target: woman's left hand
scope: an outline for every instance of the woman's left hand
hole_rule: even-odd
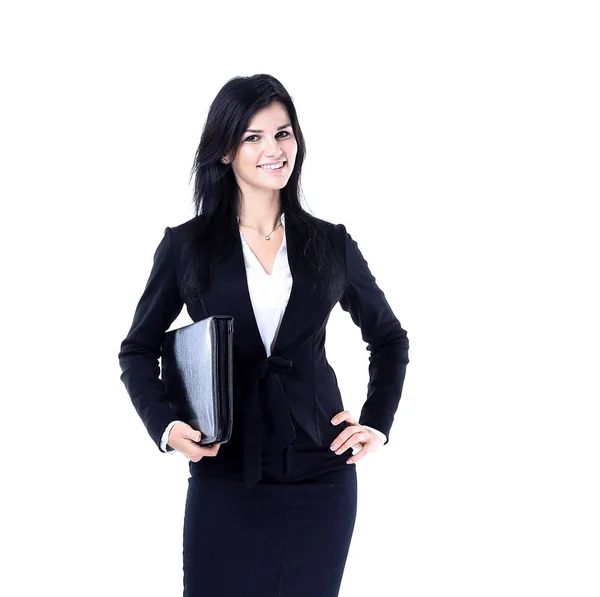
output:
[[[333,417],[332,422],[335,426],[344,421],[348,421],[349,425],[335,438],[330,447],[337,454],[341,454],[350,448],[354,448],[359,449],[346,462],[350,464],[358,461],[363,458],[369,453],[376,451],[384,443],[379,437],[369,429],[362,426],[356,421],[348,411],[344,410]]]

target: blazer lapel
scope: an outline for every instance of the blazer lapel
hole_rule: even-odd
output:
[[[210,314],[227,314],[234,316],[234,341],[238,347],[254,356],[259,355],[266,360],[266,354],[254,312],[250,296],[242,244],[238,231],[235,237],[233,249],[224,259],[215,264],[211,280],[211,290],[202,298]],[[294,320],[302,314],[302,309],[307,307],[312,296],[312,286],[314,282],[302,258],[301,250],[297,245],[296,233],[293,225],[288,217],[284,227],[289,265],[293,281],[290,295],[271,354],[285,349],[293,335],[294,327]]]
[[[286,218],[285,225],[286,242],[289,266],[293,281],[289,299],[283,315],[277,335],[272,350],[273,356],[285,349],[293,335],[295,324],[303,309],[309,308],[310,289],[312,282],[304,260],[302,258],[301,250],[298,245],[298,240],[296,231],[290,218]]]

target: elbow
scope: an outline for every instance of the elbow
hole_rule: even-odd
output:
[[[409,348],[409,342],[407,334],[405,330],[398,326],[400,328],[392,333],[387,334],[385,338],[377,342],[372,342],[367,345],[367,349],[371,352],[371,359],[382,360],[388,363],[394,362],[406,364],[410,361],[408,356]]]

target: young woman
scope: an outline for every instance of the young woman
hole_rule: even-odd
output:
[[[291,97],[276,78],[264,74],[228,80],[211,105],[195,159],[195,217],[179,225],[167,228],[156,250],[152,270],[119,355],[123,381],[135,407],[154,442],[164,452],[181,452],[190,459],[183,536],[184,596],[273,597],[287,595],[333,597],[338,595],[354,527],[357,506],[356,463],[386,442],[401,395],[408,358],[408,339],[355,242],[342,224],[332,224],[309,214],[300,205],[300,176],[305,154],[304,140]],[[157,367],[164,335],[185,304],[193,322],[218,313],[234,316],[233,360],[234,422],[231,441],[209,447],[197,445],[202,435],[186,423],[168,405]],[[359,327],[370,352],[369,388],[358,420],[344,408],[335,373],[326,360],[324,345],[328,315],[338,302]]]

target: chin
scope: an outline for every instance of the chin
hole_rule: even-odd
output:
[[[280,181],[274,181],[273,180],[271,184],[265,184],[262,180],[260,185],[261,187],[275,190],[280,189],[286,186],[288,180],[282,180]]]

